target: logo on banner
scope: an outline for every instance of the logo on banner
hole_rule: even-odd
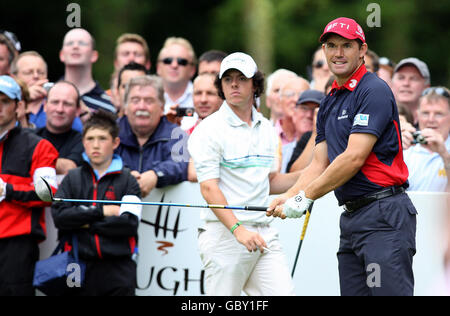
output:
[[[187,230],[187,228],[183,229],[179,229],[180,217],[181,213],[179,209],[176,215],[172,225],[171,224],[171,215],[173,216],[173,212],[171,213],[171,206],[167,207],[164,217],[163,205],[158,207],[154,223],[144,219],[141,219],[141,223],[154,227],[154,234],[156,238],[157,238],[162,230],[163,237],[166,238],[168,232],[173,234],[172,235],[175,240],[179,233]],[[157,250],[162,251],[163,255],[168,254],[168,250],[166,248],[174,247],[174,243],[166,241],[155,241],[160,244],[157,248]],[[165,194],[163,194],[160,202],[163,203],[164,202]]]
[[[172,294],[176,296],[179,292],[188,293],[194,292],[197,287],[201,296],[205,294],[204,283],[204,270],[195,270],[186,263],[190,260],[176,262],[169,258],[159,261],[155,258],[156,262],[164,262],[163,264],[157,263],[144,272],[144,276],[139,276],[138,279],[137,289],[143,291],[149,291],[150,288],[154,287]],[[180,240],[180,233],[190,230],[188,228],[180,227],[181,220],[181,209],[175,210],[169,206],[159,206],[153,210],[157,212],[152,212],[154,220],[141,219],[141,224],[149,226],[153,228],[154,240],[151,231],[147,233],[147,240],[141,239],[140,243],[148,243],[149,240],[153,240],[157,251],[161,253],[161,258],[167,255],[176,255],[178,250],[175,247],[177,240],[182,244],[184,235]],[[172,202],[170,201],[165,201],[165,194],[163,194],[159,202]]]

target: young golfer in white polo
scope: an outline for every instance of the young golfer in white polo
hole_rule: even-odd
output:
[[[267,206],[269,194],[280,193],[294,183],[298,174],[279,174],[277,157],[278,139],[271,123],[260,114],[254,106],[255,100],[263,91],[264,77],[251,57],[243,53],[233,53],[223,60],[220,71],[215,83],[220,95],[225,101],[219,110],[205,119],[195,130],[189,139],[188,148],[195,165],[203,196],[206,203]],[[294,295],[294,287],[276,230],[270,226],[271,219],[262,212],[219,210],[204,210],[201,217],[206,223],[201,227],[198,241],[201,258],[204,265],[206,277],[206,294],[211,295],[240,295],[242,290],[248,295]]]

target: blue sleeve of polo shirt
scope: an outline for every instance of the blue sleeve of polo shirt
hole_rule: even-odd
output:
[[[375,135],[378,139],[391,121],[392,123],[395,103],[393,95],[391,91],[386,84],[377,78],[366,83],[366,86],[361,89],[356,99],[356,104],[355,113],[353,121],[353,126],[350,133],[363,133]]]
[[[321,106],[320,106],[318,114],[317,113],[316,126],[317,134],[315,142],[316,145],[326,140],[325,131],[325,113],[323,104],[325,104],[322,102]]]

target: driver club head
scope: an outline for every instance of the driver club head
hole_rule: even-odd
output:
[[[34,185],[36,194],[37,194],[40,199],[45,202],[50,202],[54,201],[54,199],[51,187],[48,183],[44,178],[40,177],[40,179],[36,181]]]

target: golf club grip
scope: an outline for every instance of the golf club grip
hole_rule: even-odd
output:
[[[300,239],[302,242],[305,236],[311,213],[308,211],[306,214],[303,227]]]
[[[254,211],[262,211],[266,212],[267,211],[267,207],[255,206],[245,206],[245,210]]]

